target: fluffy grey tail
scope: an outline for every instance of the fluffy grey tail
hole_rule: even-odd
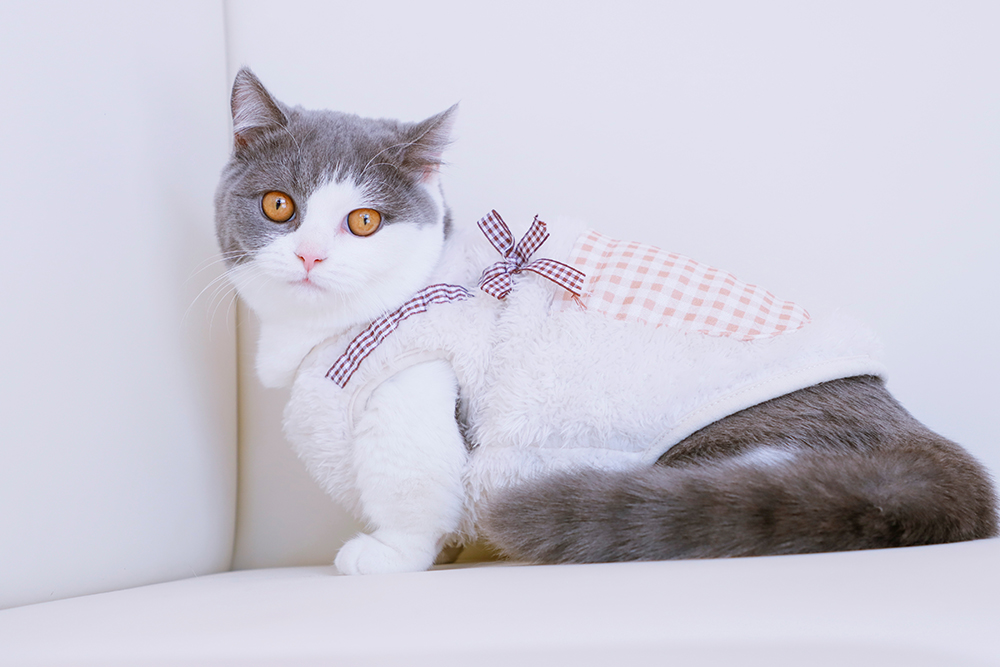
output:
[[[485,536],[504,553],[516,559],[550,563],[729,557],[867,549],[959,541],[994,536],[997,526],[994,494],[988,476],[963,451],[937,435],[928,441],[866,451],[834,452],[811,449],[763,448],[727,458],[652,467],[629,473],[589,471],[552,477],[510,490],[489,507],[482,521]]]

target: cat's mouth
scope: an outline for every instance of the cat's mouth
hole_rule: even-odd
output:
[[[324,292],[327,290],[315,282],[307,275],[303,278],[290,282],[294,287],[300,290],[303,290],[309,293]]]

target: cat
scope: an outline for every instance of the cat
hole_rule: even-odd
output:
[[[255,367],[265,386],[292,386],[283,428],[317,483],[371,526],[341,547],[334,564],[348,574],[422,570],[479,536],[511,559],[549,563],[724,557],[866,549],[969,540],[997,535],[996,497],[989,475],[966,451],[916,421],[886,390],[873,336],[849,321],[821,318],[697,262],[638,244],[621,244],[596,233],[549,231],[537,220],[521,243],[494,211],[475,228],[453,224],[440,181],[440,167],[456,108],[414,124],[291,107],[275,99],[248,68],[237,73],[232,92],[234,147],[216,193],[216,231],[231,282],[262,323]],[[586,262],[618,252],[629,271],[676,265],[684,284],[689,274],[763,300],[750,320],[740,305],[722,321],[714,316],[695,326],[672,307],[663,327],[644,315],[610,312],[595,294],[617,280]]]

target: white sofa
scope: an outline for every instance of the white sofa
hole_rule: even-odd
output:
[[[228,91],[235,69],[246,63],[286,102],[416,120],[461,100],[461,115],[444,183],[457,220],[468,224],[493,207],[512,220],[569,214],[717,265],[801,303],[838,304],[874,325],[886,343],[891,389],[923,422],[965,445],[994,471],[1000,470],[1000,444],[995,423],[1000,237],[997,6],[989,2],[927,6],[877,1],[814,6],[779,3],[573,4],[514,2],[487,8],[434,0],[421,3],[227,2],[4,4],[0,24],[0,184],[3,237],[0,247],[0,665],[349,665],[488,664],[993,665],[1000,664],[1000,540],[895,550],[754,559],[545,567],[473,561],[408,575],[341,577],[329,566],[338,546],[359,528],[312,485],[279,434],[283,393],[261,389],[252,373],[255,321],[220,287],[212,227],[214,181],[229,151]]]

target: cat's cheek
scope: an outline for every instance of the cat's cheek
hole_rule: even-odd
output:
[[[267,252],[261,252],[252,261],[232,271],[230,275],[230,281],[246,304],[263,320],[279,317],[288,311],[290,305],[301,300],[299,286],[294,285],[294,267],[285,262],[278,260]]]

